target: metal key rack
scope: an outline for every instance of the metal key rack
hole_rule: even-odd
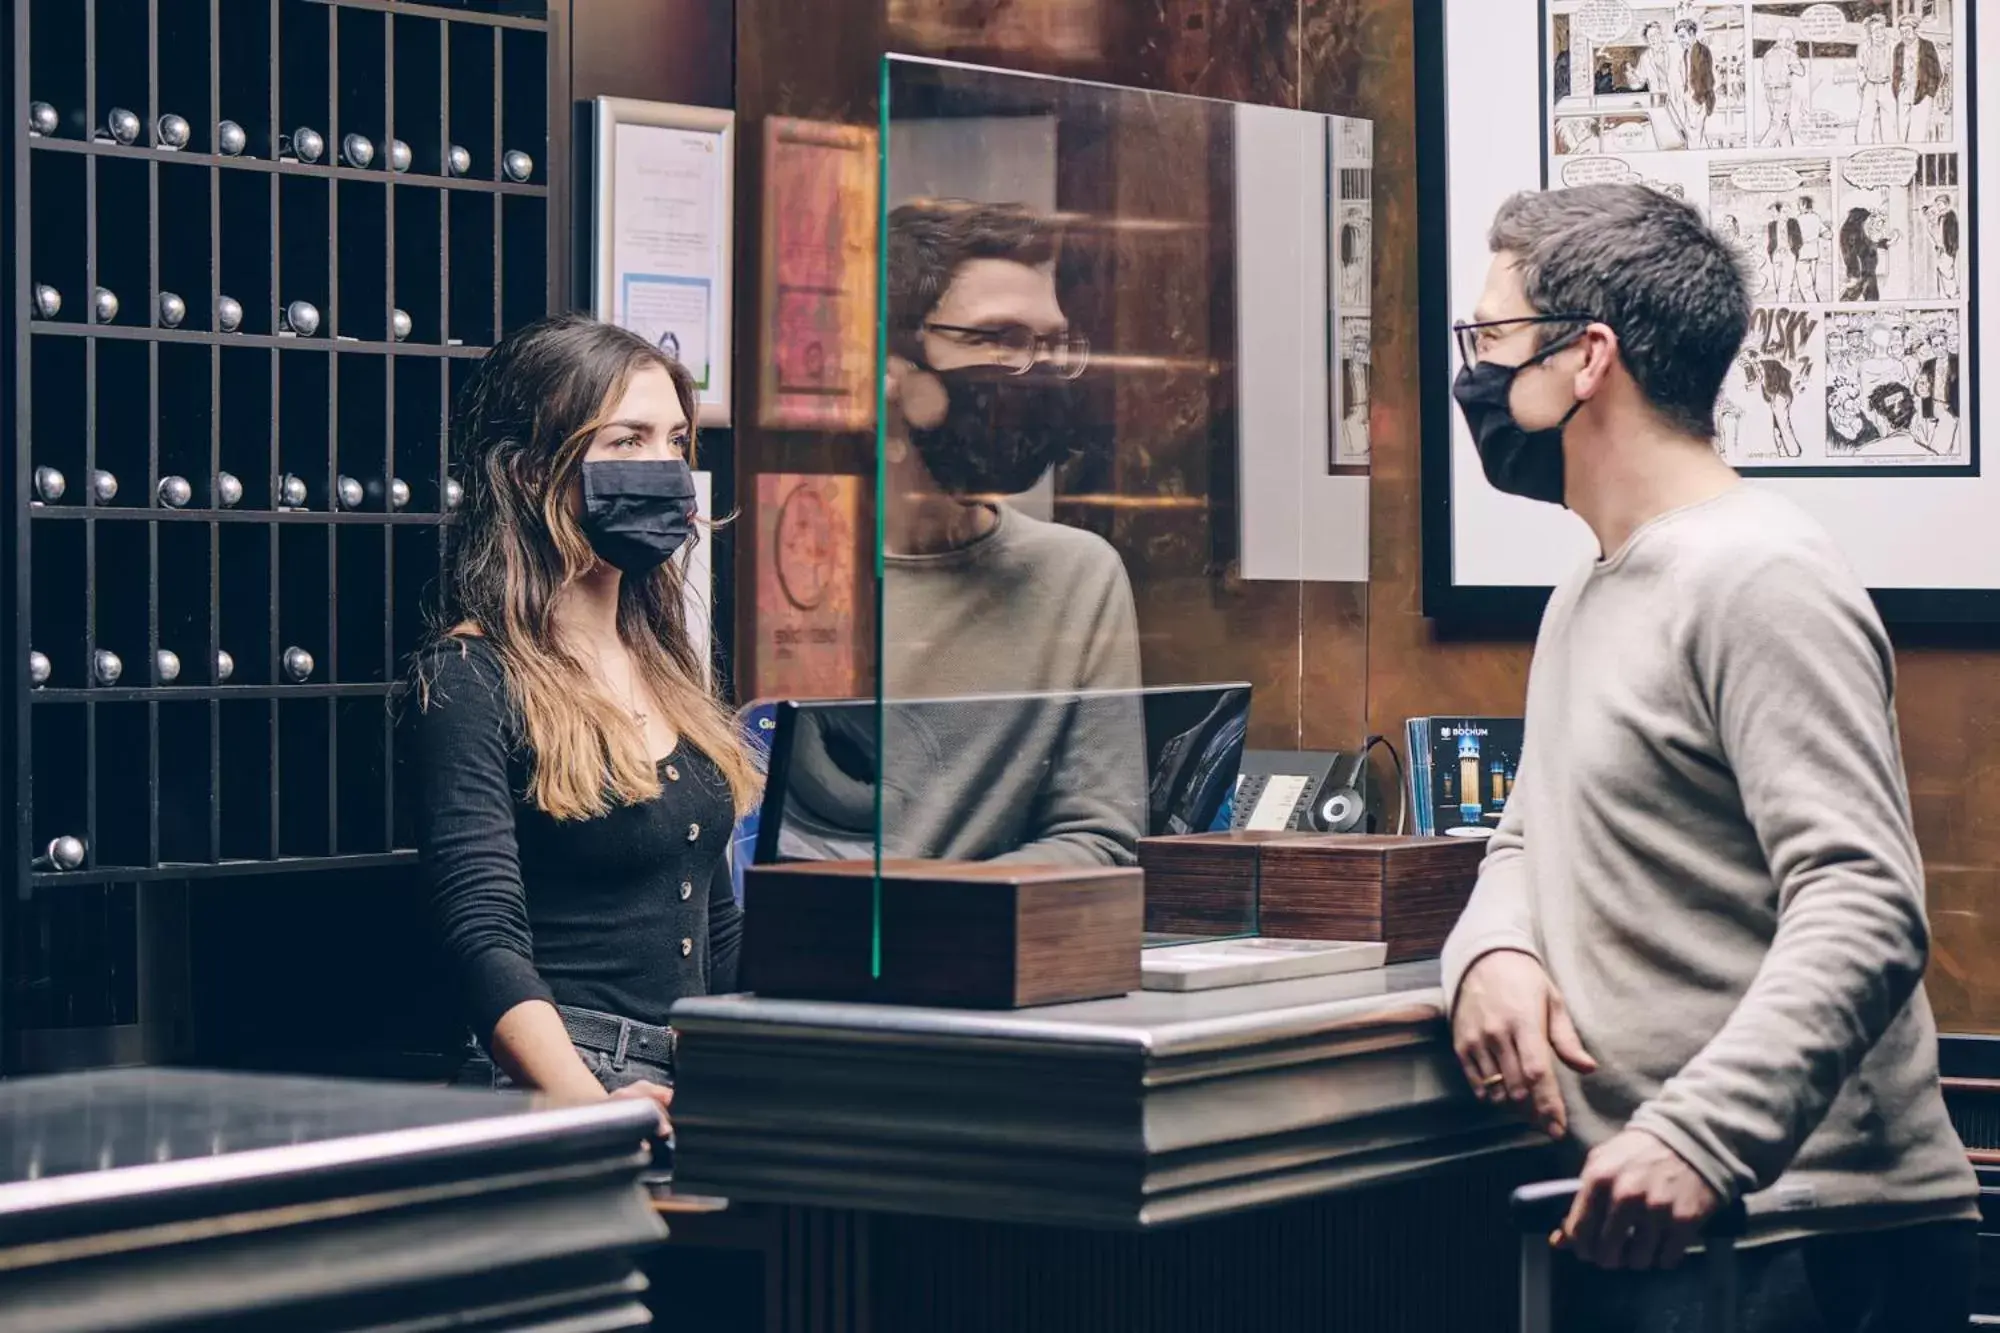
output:
[[[450,404],[498,334],[558,305],[566,143],[561,19],[541,0],[23,0],[9,8],[9,303],[5,384],[13,445],[0,485],[7,528],[0,750],[16,800],[6,845],[9,1027],[66,1020],[55,954],[118,934],[137,887],[153,882],[390,865],[414,856],[398,803],[390,698],[420,631],[419,600],[436,575],[444,519],[457,498],[446,455]]]

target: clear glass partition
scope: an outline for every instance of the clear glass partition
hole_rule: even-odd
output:
[[[790,757],[787,821],[822,838],[821,855],[867,847],[878,858],[1089,866],[1136,864],[1144,837],[1287,822],[1286,751],[1359,749],[1363,740],[1368,549],[1369,131],[1363,122],[893,56],[883,67],[875,533],[876,706],[823,709],[800,719]],[[1149,901],[1149,939],[1255,932],[1255,876],[1216,879],[1197,909]],[[1272,770],[1254,810],[1237,801],[1239,770]]]

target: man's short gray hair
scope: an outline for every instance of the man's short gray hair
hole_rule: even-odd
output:
[[[1672,426],[1705,439],[1712,435],[1714,407],[1722,385],[1749,330],[1751,303],[1741,255],[1705,224],[1693,207],[1643,184],[1608,184],[1517,194],[1501,207],[1488,234],[1491,250],[1516,259],[1528,302],[1543,314],[1576,314],[1607,325],[1618,335],[1622,361],[1649,403]],[[1563,325],[1544,330],[1545,340],[1564,335]]]

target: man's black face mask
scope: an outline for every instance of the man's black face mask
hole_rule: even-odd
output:
[[[1079,404],[1074,381],[1038,367],[1021,374],[1004,367],[981,365],[942,370],[921,366],[941,381],[949,401],[944,419],[934,428],[911,427],[910,437],[931,476],[944,491],[953,495],[1016,494],[1030,488],[1051,468],[1082,452]]]
[[[1579,399],[1554,427],[1528,432],[1514,418],[1510,402],[1511,388],[1520,374],[1573,344],[1577,335],[1556,340],[1517,367],[1477,360],[1462,368],[1452,389],[1475,441],[1486,477],[1496,489],[1532,500],[1561,505],[1565,500],[1564,429],[1584,405]]]

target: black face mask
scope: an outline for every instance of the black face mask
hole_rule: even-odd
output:
[[[1513,416],[1510,404],[1511,387],[1520,373],[1562,350],[1567,341],[1545,348],[1518,367],[1480,361],[1462,368],[1452,388],[1471,431],[1487,478],[1496,489],[1529,499],[1559,505],[1565,501],[1564,428],[1584,405],[1579,399],[1555,427],[1531,432],[1521,427]]]
[[[674,554],[687,542],[696,505],[694,475],[686,462],[678,460],[585,462],[582,466],[583,515],[580,524],[596,555],[625,574],[647,574]]]
[[[929,371],[943,383],[949,400],[944,421],[932,429],[911,428],[911,438],[931,476],[943,490],[952,495],[1017,494],[1032,487],[1047,470],[1081,452],[1075,382],[1038,370],[1018,375],[989,365]]]

